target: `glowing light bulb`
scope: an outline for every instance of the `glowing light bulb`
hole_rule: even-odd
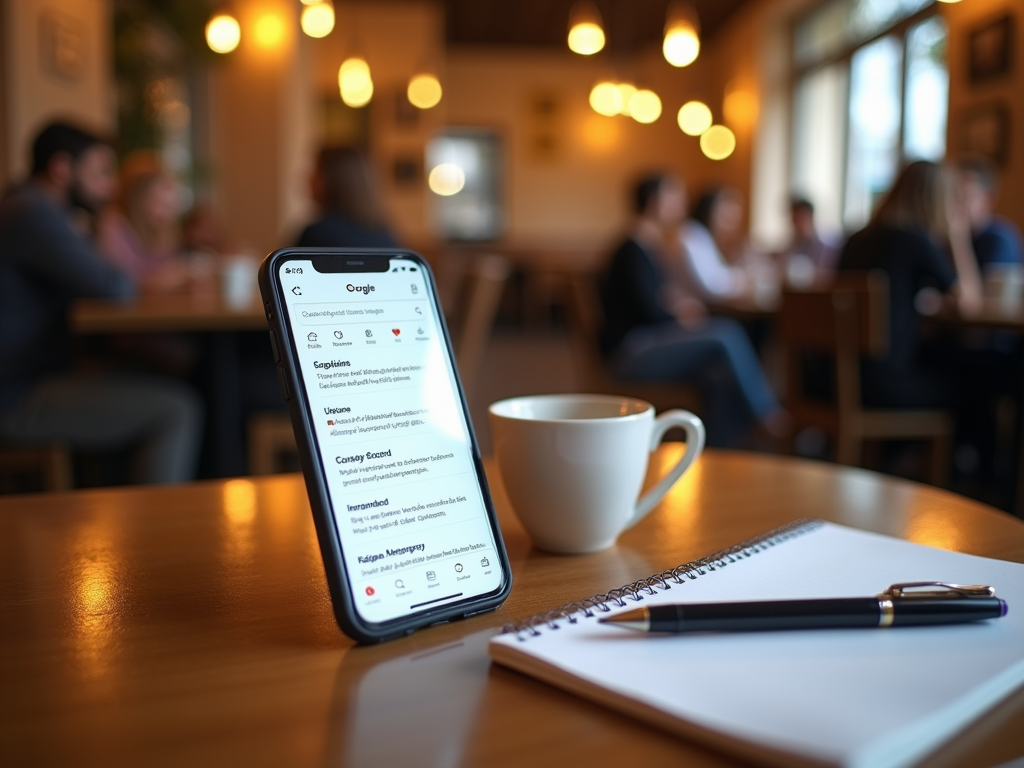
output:
[[[419,109],[429,109],[434,107],[442,100],[442,87],[437,77],[431,74],[418,74],[413,77],[408,84],[407,95],[410,102]]]
[[[678,22],[666,31],[663,43],[663,53],[665,58],[673,67],[684,67],[690,65],[697,59],[700,49],[700,42],[697,32],[689,22]]]
[[[357,57],[350,57],[344,61],[339,69],[339,88],[343,102],[348,106],[357,107],[365,106],[372,98],[374,89],[369,67],[364,59]]]
[[[436,194],[443,196],[450,196],[458,193],[465,187],[465,173],[461,167],[452,163],[443,163],[434,167],[430,172],[428,178],[428,187]]]
[[[700,101],[691,101],[684,104],[679,110],[677,119],[680,129],[689,136],[700,136],[712,126],[713,120],[710,108]]]
[[[622,104],[620,114],[628,116],[630,115],[629,106],[630,101],[637,92],[636,87],[629,83],[624,82],[616,84],[621,96]]]
[[[599,24],[592,22],[581,22],[573,26],[568,33],[568,46],[573,52],[583,55],[591,55],[603,49],[605,44],[605,33]]]
[[[318,2],[311,2],[303,6],[300,23],[303,31],[306,35],[315,38],[323,38],[333,31],[335,24],[335,12],[332,3],[328,0],[322,0]]]
[[[645,124],[653,123],[660,117],[662,110],[661,100],[653,91],[642,89],[635,92],[630,99],[628,107],[630,115],[638,122]]]
[[[235,18],[227,14],[217,14],[210,19],[205,28],[206,41],[211,50],[218,53],[225,54],[234,50],[238,47],[241,37],[240,25]]]
[[[736,146],[736,138],[732,131],[724,125],[713,125],[700,136],[700,146],[703,153],[711,160],[723,160],[732,155]]]
[[[619,115],[623,107],[623,96],[618,86],[611,82],[601,82],[594,86],[590,93],[589,100],[590,105],[595,112],[607,116]]]

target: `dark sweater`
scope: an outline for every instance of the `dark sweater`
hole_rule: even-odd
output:
[[[945,294],[951,289],[956,279],[956,274],[950,259],[924,232],[876,226],[867,228],[853,235],[844,247],[839,262],[840,271],[882,270],[887,274],[889,282],[889,351],[884,358],[864,362],[861,368],[866,402],[878,405],[908,406],[914,404],[913,389],[921,390],[921,405],[931,404],[925,390],[927,382],[915,380],[916,376],[924,373],[920,362],[919,316],[915,307],[915,297],[923,287],[933,287]]]
[[[612,352],[622,341],[628,333],[636,327],[661,323],[676,319],[659,302],[660,291],[667,279],[654,254],[650,253],[634,239],[628,238],[618,248],[614,254],[601,288],[602,300],[605,316],[605,325],[600,343],[606,354]]]
[[[331,213],[310,224],[302,231],[297,243],[297,247],[396,247],[396,243],[390,232],[386,228],[373,229],[363,226],[340,214]]]
[[[67,310],[72,301],[79,298],[127,298],[134,290],[130,277],[104,261],[88,241],[71,228],[66,212],[55,205],[39,187],[30,183],[17,188],[0,203],[0,413],[10,408],[35,381],[46,375],[67,370],[72,363],[70,334],[67,327]]]

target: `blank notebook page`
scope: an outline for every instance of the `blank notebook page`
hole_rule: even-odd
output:
[[[640,603],[626,597],[626,605],[573,623],[561,618],[553,630],[545,623],[536,626],[537,636],[527,631],[498,635],[490,643],[490,654],[498,662],[685,735],[769,763],[792,764],[796,757],[813,764],[856,766],[902,766],[920,759],[1024,682],[1024,565],[945,551],[828,523],[813,523],[800,533],[722,567],[643,597]],[[896,582],[934,581],[992,585],[1009,606],[1007,617],[953,626],[715,634],[649,635],[599,623],[595,617],[662,603],[874,596]]]

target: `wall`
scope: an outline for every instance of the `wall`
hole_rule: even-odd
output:
[[[1002,192],[998,210],[1024,230],[1024,58],[1021,54],[1024,31],[1024,0],[972,0],[944,6],[943,11],[950,28],[949,63],[950,67],[950,102],[949,149],[953,154],[964,146],[964,122],[970,115],[992,104],[1004,104],[1009,113],[1009,131],[1006,165],[1001,169]],[[979,84],[971,84],[969,77],[968,43],[970,31],[1002,15],[1008,11],[1013,14],[1015,43],[1011,58],[1011,71],[1009,75]]]
[[[111,16],[110,0],[77,0],[73,3],[54,0],[4,0],[0,7],[3,14],[2,39],[4,108],[0,114],[6,119],[2,133],[4,162],[0,164],[0,186],[23,177],[28,171],[28,151],[32,138],[43,124],[56,117],[67,117],[100,131],[112,131],[115,124],[114,89],[110,50]]]

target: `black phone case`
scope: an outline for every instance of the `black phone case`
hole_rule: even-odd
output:
[[[503,576],[502,586],[495,592],[475,597],[468,601],[428,610],[410,617],[377,624],[364,621],[355,609],[342,553],[342,548],[326,484],[325,471],[316,444],[309,406],[292,343],[275,277],[280,262],[295,257],[327,256],[357,260],[361,257],[399,257],[413,260],[424,272],[431,300],[438,309],[441,330],[449,357],[454,362],[451,341],[437,295],[433,274],[425,260],[416,253],[402,249],[302,248],[288,248],[275,251],[265,258],[259,269],[259,285],[270,330],[277,370],[292,422],[336,620],[345,634],[361,643],[374,643],[402,636],[422,627],[459,619],[499,608],[511,591],[512,583],[510,567],[457,368],[453,363],[460,402],[468,424],[473,460],[494,538]]]

